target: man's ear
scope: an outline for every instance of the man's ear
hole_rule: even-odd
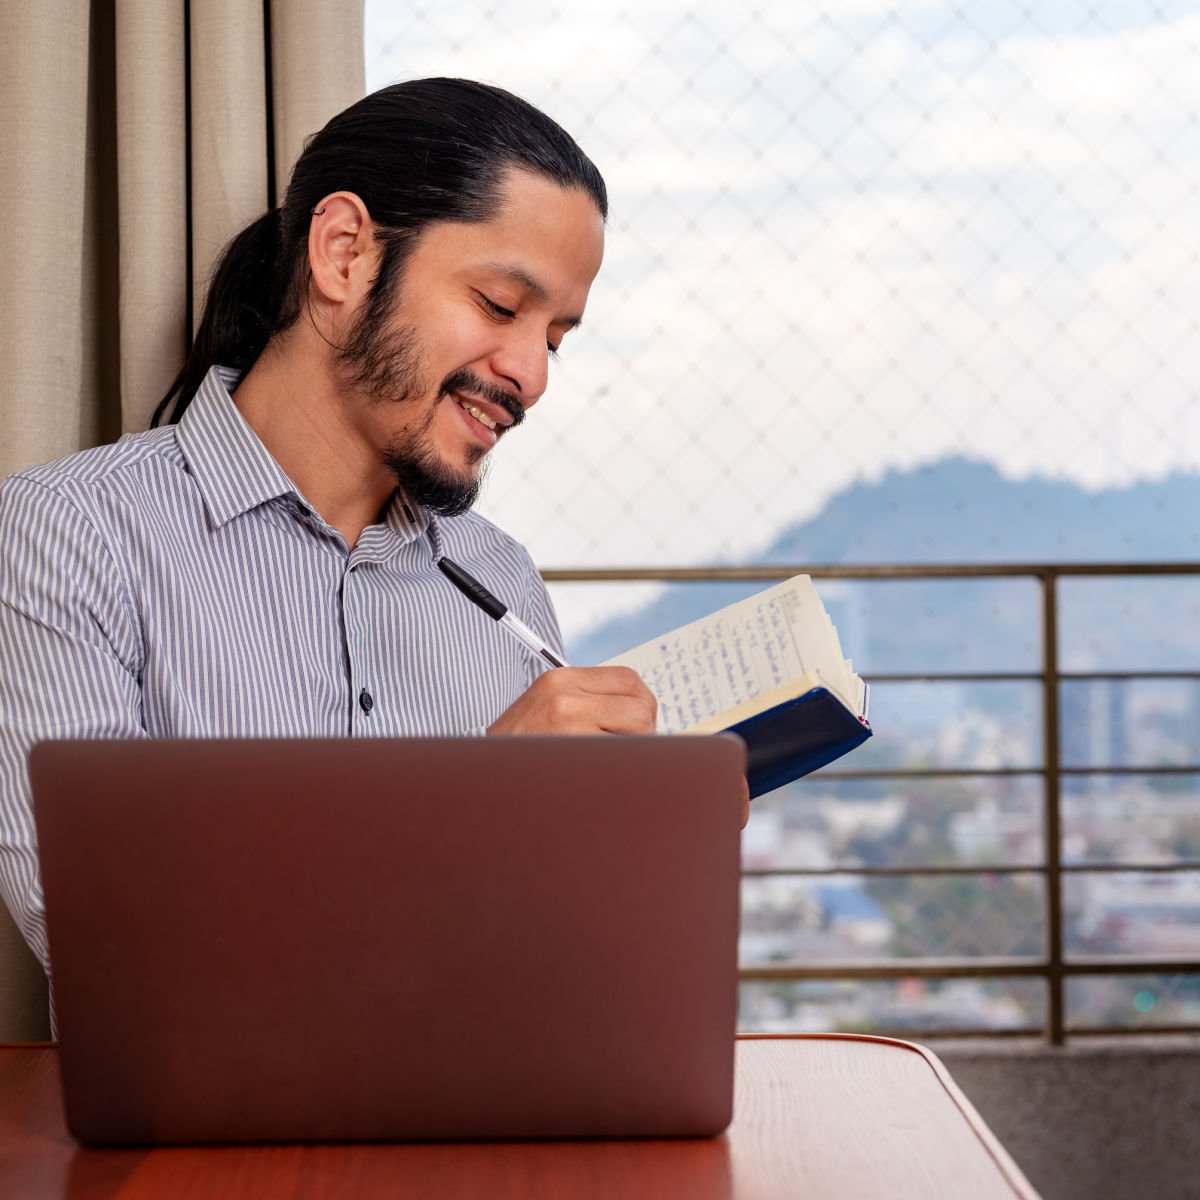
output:
[[[349,306],[348,311],[354,310],[369,288],[374,276],[379,247],[373,236],[374,225],[362,200],[354,193],[342,191],[325,196],[314,208],[309,227],[308,248],[311,288],[310,302],[335,307]]]

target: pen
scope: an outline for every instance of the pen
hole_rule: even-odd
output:
[[[564,667],[568,665],[551,651],[532,630],[512,614],[504,604],[464,569],[442,555],[436,561],[436,565],[465,596],[505,628],[529,649],[555,667]]]

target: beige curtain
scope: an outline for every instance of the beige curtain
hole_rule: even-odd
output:
[[[142,428],[178,370],[217,254],[228,239],[281,196],[304,139],[364,92],[363,0],[27,0],[0,5],[0,158],[6,183],[0,307],[0,475]]]
[[[4,0],[0,5],[0,166],[3,170],[3,235],[0,239],[0,476],[146,426],[151,413],[182,364],[189,340],[189,310],[198,315],[206,281],[223,244],[281,196],[304,139],[364,92],[362,0]],[[0,1041],[48,1037],[45,979],[0,903]]]

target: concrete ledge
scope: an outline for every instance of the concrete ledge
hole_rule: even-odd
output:
[[[1140,1035],[1127,1037],[1078,1039],[1064,1047],[1052,1047],[1040,1041],[984,1040],[928,1043],[1045,1200],[1143,1200],[1147,1197],[1200,1200],[1200,1037]]]

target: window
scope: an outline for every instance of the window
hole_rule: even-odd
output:
[[[516,3],[485,10],[452,1],[399,8],[367,2],[369,85],[425,74],[460,74],[502,84],[544,108],[574,134],[604,172],[612,195],[608,255],[582,330],[553,369],[550,397],[498,458],[481,508],[524,541],[550,576],[574,659],[595,662],[681,620],[689,603],[714,608],[747,590],[730,582],[686,584],[653,577],[668,567],[728,564],[1176,564],[1200,558],[1200,415],[1191,384],[1200,369],[1197,181],[1200,17],[1182,2],[983,7],[964,3],[644,6],[576,13]],[[858,669],[876,681],[876,741],[830,772],[758,802],[746,838],[743,1022],[755,1027],[986,1028],[1194,1025],[1200,1022],[1200,946],[1194,944],[1200,699],[1200,581],[1192,574],[954,576],[947,578],[817,580]],[[1133,953],[1163,967],[1137,975],[1127,960],[1086,975],[1064,965]],[[1045,587],[1055,594],[1055,672],[1045,677]],[[897,960],[943,959],[943,976],[897,978]],[[567,567],[596,576],[615,566],[644,569],[637,582],[564,577]]]

